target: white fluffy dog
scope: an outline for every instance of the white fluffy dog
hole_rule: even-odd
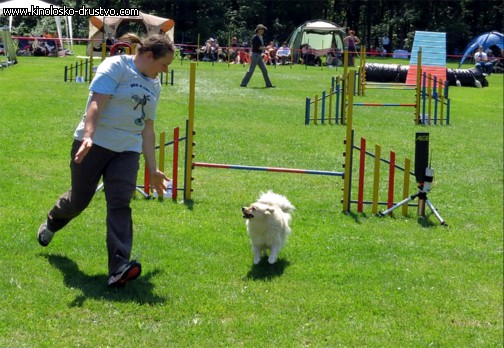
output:
[[[285,196],[269,191],[265,193],[261,193],[259,199],[248,207],[242,207],[243,216],[246,220],[247,231],[250,237],[254,256],[253,264],[258,264],[264,252],[270,248],[270,254],[267,261],[273,265],[277,260],[279,252],[285,244],[287,237],[291,232],[290,224],[291,220],[291,213],[296,209]]]

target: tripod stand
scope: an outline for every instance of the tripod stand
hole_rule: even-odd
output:
[[[394,210],[404,205],[418,197],[418,216],[425,217],[425,203],[428,206],[440,222],[442,226],[448,226],[427,197],[427,193],[430,191],[434,175],[434,172],[432,168],[427,167],[425,171],[424,182],[420,182],[418,187],[419,191],[384,211],[377,214],[383,217],[390,213]]]

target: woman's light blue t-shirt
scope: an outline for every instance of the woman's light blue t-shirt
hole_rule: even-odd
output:
[[[146,120],[155,120],[157,105],[160,95],[160,83],[158,78],[149,78],[140,73],[134,64],[132,55],[121,55],[105,59],[99,66],[95,76],[89,88],[90,92],[86,107],[87,112],[93,92],[111,96],[101,113],[93,138],[93,143],[116,152],[133,151],[142,153],[142,138],[141,134]],[[75,139],[82,140],[86,115],[85,113],[74,134]]]

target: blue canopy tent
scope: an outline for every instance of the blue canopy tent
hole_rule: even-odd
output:
[[[487,50],[491,46],[495,45],[502,50],[504,49],[504,38],[503,34],[496,31],[490,31],[492,32],[487,32],[479,35],[472,40],[465,48],[463,56],[460,61],[459,66],[460,67],[468,56],[472,56],[474,52],[479,46],[483,46],[483,50]]]

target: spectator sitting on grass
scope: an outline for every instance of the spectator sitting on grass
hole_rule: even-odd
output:
[[[475,65],[476,69],[486,76],[491,74],[493,69],[493,64],[488,58],[487,54],[483,51],[483,47],[479,45],[478,51],[475,53],[474,58],[476,64]]]
[[[289,47],[288,46],[286,41],[284,41],[281,46],[276,52],[276,60],[278,64],[278,61],[281,65],[290,64],[291,56],[291,51]]]

